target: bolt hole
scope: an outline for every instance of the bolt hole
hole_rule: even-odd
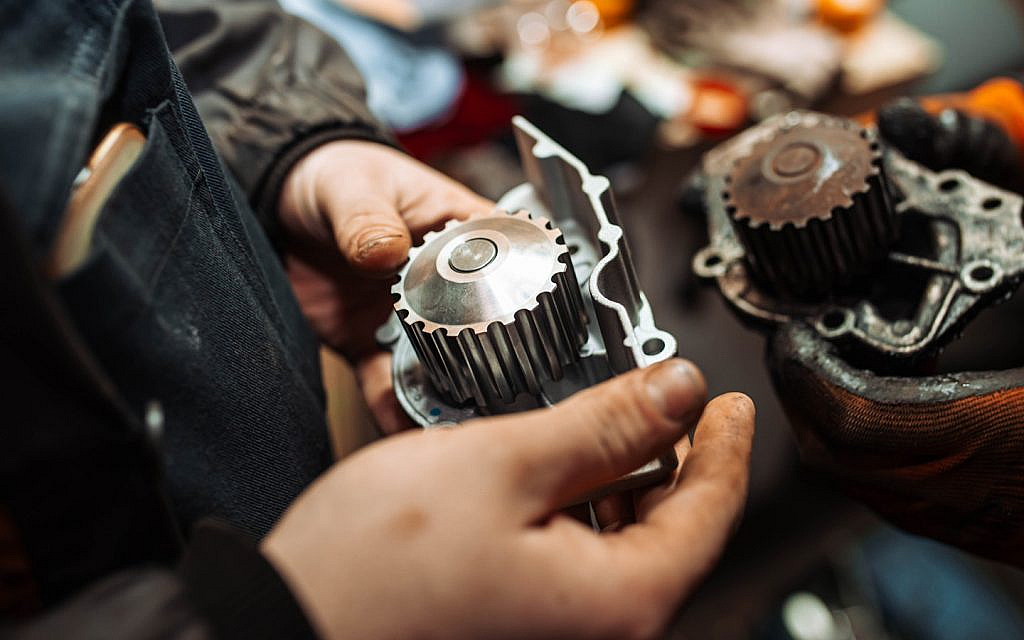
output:
[[[441,415],[442,411],[439,407],[433,407],[429,412],[430,416],[434,417],[438,417]]]
[[[957,179],[947,179],[939,184],[939,189],[943,192],[948,193],[957,190],[960,186],[960,181]]]
[[[821,321],[823,326],[830,331],[834,331],[842,327],[846,321],[846,315],[844,311],[840,310],[834,310],[828,312],[823,316]]]
[[[982,208],[987,211],[991,211],[997,209],[1002,206],[1003,202],[1002,199],[995,197],[985,199],[982,203]]]
[[[981,283],[987,282],[994,277],[995,273],[992,267],[985,265],[979,265],[970,270],[969,274],[971,279]]]
[[[573,243],[568,245],[568,251],[571,256],[575,256],[579,251],[581,247],[577,244]]]
[[[659,338],[650,338],[643,343],[642,347],[643,353],[649,356],[659,355],[665,348],[665,342]]]
[[[705,267],[709,269],[713,269],[721,265],[723,261],[722,257],[718,254],[711,254],[706,257],[704,263]]]

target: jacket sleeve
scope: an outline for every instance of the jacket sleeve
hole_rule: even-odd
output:
[[[316,638],[315,633],[285,583],[248,538],[223,525],[208,521],[200,525],[176,572],[157,568],[126,570],[104,578],[48,612],[17,628],[0,630],[4,638],[15,640],[41,640],[49,638],[125,640],[147,638],[175,638],[184,640],[239,639]]]
[[[362,139],[391,144],[388,132],[371,114],[365,102],[365,88],[357,70],[335,40],[301,19],[286,13],[272,0],[156,0],[156,6],[172,53],[185,78],[213,142],[227,166],[249,198],[258,216],[273,237],[276,226],[276,207],[281,184],[290,169],[308,150],[334,139]]]

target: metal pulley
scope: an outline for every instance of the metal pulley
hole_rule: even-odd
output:
[[[562,379],[565,367],[577,361],[587,337],[586,317],[577,279],[562,234],[545,219],[532,217],[524,210],[512,214],[501,212],[463,222],[451,221],[442,231],[429,233],[420,247],[415,248],[392,291],[398,316],[419,358],[438,391],[453,403],[475,402],[479,407],[493,410],[513,402],[520,393],[539,395],[544,381]]]
[[[875,132],[848,120],[822,114],[798,111],[771,118],[712,149],[704,156],[699,184],[703,186],[699,205],[708,222],[710,241],[692,260],[697,275],[714,279],[723,295],[743,319],[769,328],[799,320],[871,366],[893,369],[940,349],[981,309],[1013,292],[1024,278],[1024,228],[1021,224],[1022,197],[997,188],[958,170],[935,172],[876,141]]]
[[[890,202],[880,146],[871,132],[847,120],[819,115],[797,113],[786,119],[778,129],[737,159],[725,179],[726,188],[722,195],[728,216],[746,252],[748,263],[756,278],[780,295],[794,297],[821,296],[869,271],[884,259],[897,234],[896,214]]]

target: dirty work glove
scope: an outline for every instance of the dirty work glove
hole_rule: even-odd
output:
[[[834,478],[843,490],[906,530],[946,542],[982,555],[1024,567],[1024,368],[998,372],[964,373],[925,377],[884,377],[848,364],[831,344],[806,325],[795,323],[782,327],[769,341],[768,360],[773,382],[796,434],[804,463]]]
[[[901,527],[998,560],[1024,567],[1024,369],[921,377],[885,377],[855,367],[813,329],[799,322],[783,326],[769,339],[767,358],[773,382],[796,432],[804,463],[834,479],[842,489]],[[997,79],[968,94],[894,103],[878,112],[878,128],[885,140],[910,158],[935,170],[959,168],[1006,188],[1020,189],[1021,171],[1019,149],[1024,137],[1024,93],[1016,82]]]

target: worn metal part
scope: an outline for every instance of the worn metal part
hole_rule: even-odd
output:
[[[425,428],[451,426],[482,415],[510,413],[549,406],[615,375],[669,359],[678,352],[675,337],[656,327],[651,308],[638,283],[623,230],[619,225],[608,179],[592,175],[580,161],[524,119],[517,117],[513,123],[528,182],[509,191],[497,204],[504,211],[529,211],[533,219],[503,214],[505,221],[527,222],[545,239],[514,248],[509,230],[501,232],[511,239],[507,251],[496,237],[479,233],[492,227],[495,217],[481,219],[479,229],[468,222],[448,227],[416,253],[403,274],[393,319],[378,331],[378,342],[392,350],[394,384],[399,403],[414,421]],[[652,484],[665,479],[678,464],[671,451],[582,500],[601,494]],[[477,398],[473,380],[499,377],[493,363],[503,363],[500,376],[507,388],[482,402],[458,402],[457,397]],[[515,309],[534,309],[535,300],[550,299],[557,310],[526,319]],[[515,345],[557,337],[561,342],[521,353]],[[481,369],[470,376],[454,375],[443,365],[457,361],[464,367]],[[461,335],[486,336],[490,342],[464,349]],[[488,295],[496,291],[518,291],[524,294],[507,302]],[[459,248],[478,238],[494,242],[495,255],[483,244]],[[574,314],[579,309],[588,321],[582,335]],[[441,363],[423,363],[448,348]],[[481,355],[494,356],[493,362],[475,363]],[[435,275],[447,270],[451,271],[440,283]],[[469,273],[465,285],[452,283]],[[561,231],[563,244],[558,243],[554,227]],[[450,349],[452,335],[459,350]],[[514,398],[507,392],[522,387]],[[537,222],[550,219],[552,228]],[[436,381],[431,372],[444,371]],[[575,345],[572,359],[568,350]]]
[[[753,145],[746,154],[739,156],[725,177],[724,204],[753,274],[763,285],[782,296],[795,297],[823,295],[868,270],[883,259],[897,232],[895,213],[889,201],[880,147],[871,132],[848,120],[803,112],[782,120],[773,134]]]
[[[693,268],[699,276],[715,279],[722,293],[744,319],[769,326],[803,319],[824,337],[885,356],[909,358],[936,348],[952,337],[982,306],[1011,293],[1024,278],[1024,229],[1021,197],[980,181],[961,171],[933,172],[909,160],[893,149],[883,149],[883,171],[888,177],[901,234],[899,241],[888,249],[885,260],[870,273],[848,285],[836,286],[824,300],[785,299],[753,278],[744,246],[737,236],[721,194],[726,188],[726,178],[737,160],[774,135],[784,123],[808,117],[804,111],[767,120],[707,153],[703,165],[706,181],[704,204],[709,224],[710,244],[695,255]]]
[[[478,407],[494,410],[513,402],[520,393],[540,394],[544,380],[560,380],[566,366],[576,361],[588,334],[579,286],[561,233],[547,221],[521,210],[513,214],[501,212],[463,222],[452,221],[441,231],[427,234],[421,246],[415,247],[392,289],[397,315],[434,387],[453,405],[473,400]]]

